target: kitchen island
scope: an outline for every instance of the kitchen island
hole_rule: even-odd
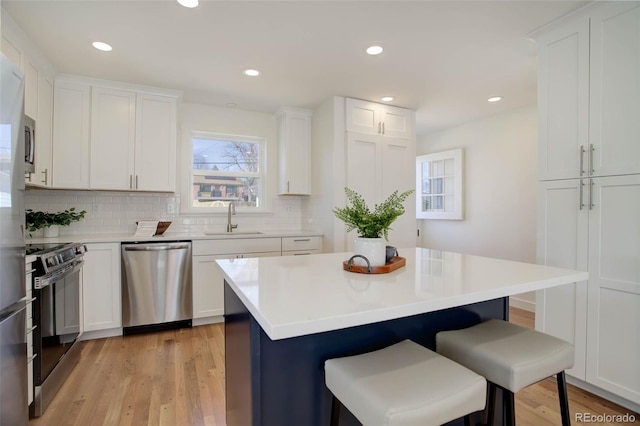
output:
[[[372,275],[343,271],[342,262],[350,257],[351,252],[292,257],[216,260],[225,278],[225,336],[227,425],[280,426],[329,425],[331,396],[324,383],[323,363],[326,359],[357,354],[379,349],[407,338],[433,349],[437,331],[468,327],[490,318],[508,319],[508,296],[586,280],[588,273],[543,266],[419,248],[399,250],[407,265],[388,274]],[[343,424],[357,424],[347,412]]]

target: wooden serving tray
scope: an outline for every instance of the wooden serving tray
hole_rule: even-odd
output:
[[[349,260],[343,261],[343,269],[349,272],[369,274],[382,274],[391,272],[401,267],[406,265],[406,260],[404,257],[394,256],[385,265],[379,266],[374,266],[370,267],[370,272],[368,266],[363,266],[351,264],[349,269]]]

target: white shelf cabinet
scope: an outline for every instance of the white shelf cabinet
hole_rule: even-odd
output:
[[[346,130],[350,132],[354,132],[407,139],[413,139],[415,126],[414,120],[414,114],[411,110],[352,98],[346,98]]]
[[[96,86],[92,87],[90,188],[107,190],[175,191],[176,120],[176,98]]]
[[[66,80],[55,80],[54,85],[53,167],[53,187],[65,189],[89,189],[90,142],[90,85]]]
[[[84,263],[82,274],[83,331],[88,332],[118,328],[122,327],[121,300],[121,259],[119,243],[92,243],[87,245],[87,251],[84,256]]]
[[[279,195],[311,195],[311,124],[312,114],[310,110],[287,107],[281,107],[276,113],[279,137]]]
[[[603,2],[589,7],[537,35],[539,58],[539,153],[538,262],[550,265],[589,271],[589,281],[540,292],[536,299],[536,328],[569,341],[576,346],[575,366],[568,374],[581,380],[595,392],[602,392],[623,405],[637,409],[640,405],[640,344],[638,332],[640,305],[640,173],[640,126],[637,118],[640,114],[640,8],[640,2]]]
[[[394,191],[403,192],[415,188],[415,145],[412,140],[363,133],[347,132],[347,153],[346,186],[362,195],[370,208],[386,199]],[[408,213],[401,216],[394,222],[389,233],[389,243],[397,247],[416,247],[416,219],[414,214],[415,208],[415,197],[409,197],[405,202],[405,208]],[[347,251],[352,250],[355,234],[347,242]]]

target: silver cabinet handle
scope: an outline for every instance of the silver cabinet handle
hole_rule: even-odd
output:
[[[383,123],[379,122],[378,125],[378,133],[381,134],[381,124]]]
[[[28,363],[33,361],[38,355],[37,353],[35,354],[34,354],[28,358]]]
[[[584,207],[583,193],[584,185],[585,185],[582,179],[580,180],[579,197],[579,210],[582,210]]]
[[[47,168],[43,170],[45,171],[40,172],[44,175],[44,179],[41,182],[47,185],[48,179],[48,168]]]
[[[312,240],[309,238],[305,238],[307,239],[295,239],[292,241],[297,242],[308,242]]]
[[[580,176],[583,176],[585,172],[584,171],[584,159],[583,159],[585,151],[584,146],[585,145],[580,145],[579,150],[579,162]]]
[[[29,181],[27,182],[31,183],[31,177],[32,173],[30,172],[25,172],[25,178]]]
[[[37,327],[37,325],[34,326],[26,330],[26,334],[28,334],[34,331]]]
[[[589,196],[589,210],[592,210],[595,205],[593,202],[593,188],[595,184],[593,181],[593,180],[590,181]]]
[[[135,189],[138,189],[138,175],[136,175],[135,178]]]
[[[311,255],[311,253],[310,252],[306,252],[304,253],[294,253],[294,256]]]
[[[130,175],[130,183],[129,185],[130,189],[133,189],[133,175]]]
[[[291,182],[287,181],[287,193],[291,192],[290,191],[290,183]]]
[[[593,156],[595,149],[593,144],[590,144],[589,161],[589,165],[590,175],[593,175],[595,171],[593,167]]]
[[[385,124],[386,123],[382,122],[382,134],[385,134]]]

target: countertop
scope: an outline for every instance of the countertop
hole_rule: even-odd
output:
[[[156,242],[180,240],[208,240],[231,239],[256,238],[283,237],[306,236],[322,236],[322,232],[312,231],[279,231],[275,230],[258,233],[251,231],[236,231],[232,233],[226,233],[206,234],[202,232],[198,232],[172,233],[168,231],[163,235],[151,237],[136,237],[131,234],[109,234],[63,235],[53,238],[30,238],[26,240],[26,244],[45,244],[52,243],[57,244],[74,242],[89,243],[132,242]]]
[[[373,275],[344,272],[342,263],[353,253],[335,253],[300,256],[216,260],[230,286],[270,338],[276,340],[345,328],[409,316],[523,293],[588,279],[588,273],[539,265],[420,248],[399,249],[400,255],[406,258],[406,266],[387,274]]]

